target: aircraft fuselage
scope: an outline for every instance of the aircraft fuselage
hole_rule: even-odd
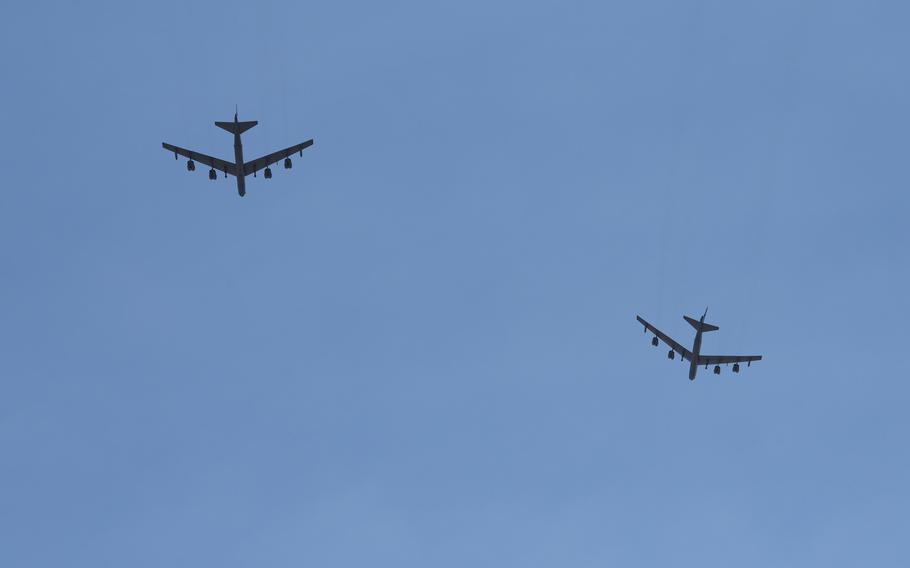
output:
[[[701,338],[702,332],[697,330],[692,352],[692,358],[690,363],[689,378],[690,380],[694,380],[696,376],[698,367],[698,357],[700,349],[701,343]]]
[[[694,380],[696,376],[698,368],[698,361],[702,339],[703,329],[697,329],[693,345],[691,361],[690,362],[689,379]],[[704,324],[705,314],[700,319],[700,324]]]
[[[235,161],[235,166],[237,169],[237,176],[236,174],[238,193],[241,197],[245,195],[245,177],[243,173],[244,162],[242,149],[241,136],[239,132],[234,132],[234,139]],[[237,122],[237,118],[235,114],[235,122]]]

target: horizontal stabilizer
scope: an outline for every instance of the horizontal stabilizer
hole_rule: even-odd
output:
[[[215,122],[215,125],[233,134],[240,134],[257,125],[259,121],[245,121],[243,122]]]
[[[684,319],[694,328],[703,332],[717,331],[720,327],[710,324],[701,322],[687,316],[684,316]]]

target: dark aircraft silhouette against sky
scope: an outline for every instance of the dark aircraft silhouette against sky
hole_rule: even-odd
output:
[[[174,153],[175,159],[180,155],[188,158],[187,171],[195,171],[195,160],[209,166],[209,180],[217,179],[217,170],[223,172],[226,178],[228,174],[236,176],[238,193],[241,197],[245,195],[245,176],[252,174],[255,176],[260,169],[264,169],[263,174],[266,179],[270,179],[273,175],[269,166],[283,159],[285,169],[289,169],[293,166],[290,157],[293,153],[299,153],[302,158],[302,151],[313,144],[313,138],[304,142],[244,163],[241,139],[242,133],[257,125],[259,121],[249,121],[239,122],[236,110],[233,122],[215,122],[215,125],[233,134],[235,161],[231,162],[226,161],[193,151],[174,146],[167,143],[162,143],[163,148]]]
[[[714,374],[720,374],[720,365],[733,363],[733,372],[738,373],[740,369],[739,363],[746,362],[749,366],[752,361],[762,360],[762,355],[738,356],[701,355],[700,352],[703,332],[718,331],[718,327],[704,322],[707,312],[707,307],[705,312],[698,321],[685,315],[684,319],[696,330],[692,351],[688,350],[639,316],[635,317],[644,327],[645,334],[650,330],[655,336],[652,340],[652,345],[657,346],[661,340],[671,348],[667,355],[669,359],[675,359],[675,353],[679,353],[683,359],[690,362],[689,379],[694,381],[699,365],[704,364],[707,370],[708,365],[715,365]]]

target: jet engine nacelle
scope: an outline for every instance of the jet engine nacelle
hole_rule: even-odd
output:
[[[286,158],[284,161],[284,168],[287,169],[291,169],[292,167],[292,162],[290,158]]]
[[[271,179],[272,177],[272,173],[270,168],[268,167],[267,166],[264,170],[264,177],[267,179]]]
[[[739,373],[740,369],[740,365],[737,363],[735,363],[732,368],[732,371],[735,373]]]
[[[210,169],[209,172],[209,179],[212,180],[216,180],[217,178],[217,174],[215,170],[216,169]]]
[[[659,345],[659,341],[657,337],[656,336],[652,338],[651,342],[652,346],[656,346],[655,347]]]
[[[192,161],[194,160],[188,160],[187,165],[187,170],[191,172],[194,171],[195,171],[195,163]]]
[[[673,360],[675,357],[675,351],[671,349],[668,353],[667,355],[668,359],[669,359]]]
[[[721,372],[720,366],[716,364],[713,370],[714,374],[719,375]]]

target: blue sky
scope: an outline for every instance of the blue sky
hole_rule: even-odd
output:
[[[6,9],[2,29],[4,206],[0,207],[3,313],[0,342],[0,562],[5,566],[786,566],[907,566],[908,453],[907,250],[908,8],[900,2],[460,2],[443,4],[395,1],[380,3],[18,3]],[[202,167],[192,174],[159,147],[163,141],[228,158],[232,140],[211,122],[229,119],[237,103],[241,119],[261,121],[243,140],[249,157],[315,137],[292,171],[250,180],[243,200],[230,179],[209,182]],[[684,366],[651,347],[634,319],[638,313],[684,343],[692,340],[682,316],[702,314],[722,330],[705,338],[705,352],[762,352],[766,360],[738,375],[704,373],[690,384]]]

